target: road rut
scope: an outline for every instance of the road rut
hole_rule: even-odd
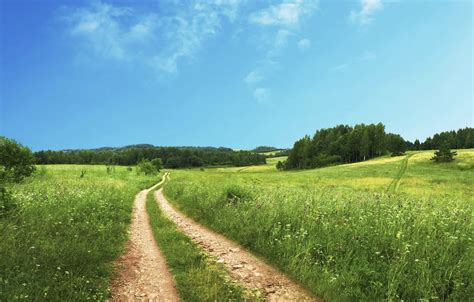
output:
[[[217,262],[225,264],[229,271],[232,278],[241,283],[248,288],[260,290],[267,301],[319,301],[308,292],[283,274],[267,264],[234,242],[197,223],[172,207],[165,197],[161,189],[155,192],[155,198],[163,211],[170,219],[176,223],[181,231],[190,237],[202,247],[207,252],[218,259]]]
[[[175,285],[173,277],[169,271],[164,256],[160,251],[154,239],[148,216],[146,209],[146,199],[148,192],[154,189],[163,182],[160,182],[154,186],[138,193],[135,199],[130,230],[130,239],[126,246],[126,251],[124,255],[118,259],[117,264],[118,273],[112,282],[112,297],[109,301],[179,301],[179,297]]]

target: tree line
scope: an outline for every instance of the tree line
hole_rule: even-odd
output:
[[[295,142],[293,147],[289,152],[287,161],[277,163],[277,168],[281,170],[314,168],[343,163],[350,163],[362,161],[389,153],[394,156],[403,154],[407,150],[422,150],[437,149],[443,146],[449,148],[474,148],[474,128],[464,128],[457,131],[452,131],[442,132],[428,138],[422,144],[418,139],[413,143],[402,138],[399,134],[385,133],[385,126],[381,123],[377,124],[358,124],[353,127],[346,125],[339,125],[332,128],[320,129],[311,137],[307,135]]]
[[[180,168],[210,166],[243,166],[265,164],[266,160],[264,155],[248,151],[235,151],[229,148],[197,147],[157,147],[150,145],[135,145],[122,148],[105,148],[85,150],[43,151],[34,152],[37,164],[98,164],[121,165],[135,165],[143,160],[152,160],[156,158],[161,158],[164,168]]]
[[[445,145],[451,149],[463,149],[474,148],[474,128],[466,127],[457,130],[447,131],[441,132],[433,135],[433,137],[428,137],[424,142],[420,142],[417,138],[413,143],[409,142],[407,143],[410,150],[427,150],[438,149],[442,146]]]

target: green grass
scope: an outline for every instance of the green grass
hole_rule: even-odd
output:
[[[135,194],[141,189],[148,187],[159,180],[158,176],[153,177],[137,175],[135,171],[129,171],[124,167],[116,167],[114,173],[107,173],[106,166],[87,166],[61,165],[55,166],[38,167],[38,173],[24,182],[10,187],[17,204],[17,209],[6,217],[0,219],[0,301],[69,301],[106,300],[109,295],[109,281],[113,268],[113,262],[123,250],[124,243],[127,239],[126,230],[131,218],[131,212]],[[81,171],[86,171],[84,177],[80,178]]]
[[[238,301],[259,300],[257,295],[244,289],[230,280],[228,274],[223,266],[218,264],[203,253],[199,246],[188,237],[179,231],[174,223],[165,216],[156,202],[151,191],[147,197],[147,202],[146,206],[155,239],[166,258],[167,263],[175,279],[180,297],[184,301]]]
[[[280,172],[269,165],[261,167],[198,170],[184,170],[172,172],[172,179],[164,188],[166,194],[175,205],[191,217],[224,234],[264,257],[304,285],[316,295],[331,301],[370,300],[448,300],[465,301],[474,297],[474,271],[472,261],[474,254],[472,241],[473,227],[474,150],[459,150],[457,160],[447,164],[435,164],[429,160],[433,152],[410,152],[408,156],[384,157],[360,163],[311,170]]]

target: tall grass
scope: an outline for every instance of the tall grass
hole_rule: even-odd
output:
[[[269,184],[268,179],[276,179],[275,172],[241,174],[235,177],[229,173],[206,171],[178,171],[172,174],[172,181],[165,186],[165,193],[176,206],[193,218],[226,235],[266,258],[306,286],[315,294],[332,301],[364,300],[449,300],[466,301],[474,297],[474,271],[472,261],[474,255],[472,237],[473,231],[472,216],[474,207],[472,196],[456,191],[463,186],[454,186],[453,192],[448,192],[444,186],[440,194],[425,194],[415,190],[398,194],[386,193],[386,186],[375,187],[371,190],[352,182],[352,188],[338,183],[339,176],[348,184],[348,175],[361,173],[352,171],[354,166],[338,167],[340,174],[334,174],[332,181],[326,178],[323,185],[297,185],[307,182],[308,173],[281,173],[287,176],[288,183]],[[446,166],[432,168],[448,170],[444,173],[458,179],[460,173],[468,178],[467,182],[472,183],[472,173],[456,169],[457,162],[451,168]],[[365,176],[376,175],[387,168],[372,163],[363,167]],[[417,175],[418,164],[409,164],[408,169],[412,175]],[[397,175],[397,165],[389,162],[394,168],[390,175]],[[422,172],[426,167],[424,162],[420,165]],[[438,179],[435,172],[431,179]],[[321,171],[327,175],[333,172]],[[430,190],[436,190],[436,184]],[[375,173],[370,173],[371,166]]]
[[[0,301],[32,300],[37,301],[69,301],[106,300],[109,295],[108,287],[114,259],[121,253],[126,237],[126,229],[130,221],[134,196],[140,189],[151,186],[159,177],[147,177],[118,168],[116,173],[108,174],[105,166],[59,166],[39,169],[41,173],[21,184],[11,188],[17,206],[16,210],[0,220]]]

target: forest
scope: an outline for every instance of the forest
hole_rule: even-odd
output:
[[[151,160],[157,158],[161,158],[165,168],[178,168],[212,166],[243,166],[265,164],[266,160],[265,155],[247,151],[234,151],[228,148],[200,147],[156,147],[152,145],[132,145],[120,148],[105,148],[85,150],[41,151],[35,152],[34,155],[38,164],[99,164],[122,165],[134,165],[143,160]]]
[[[455,149],[474,148],[474,128],[465,128],[454,131],[447,131],[436,134],[428,138],[422,143],[417,139],[413,143],[404,139],[398,134],[386,133],[384,124],[379,123],[377,124],[358,124],[353,127],[346,125],[339,125],[332,128],[320,129],[311,137],[307,135],[295,142],[293,147],[289,152],[287,161],[277,163],[277,168],[281,170],[316,168],[341,163],[350,163],[362,161],[386,154],[390,154],[395,156],[404,154],[406,150],[427,150],[440,148],[443,145],[449,148]]]

